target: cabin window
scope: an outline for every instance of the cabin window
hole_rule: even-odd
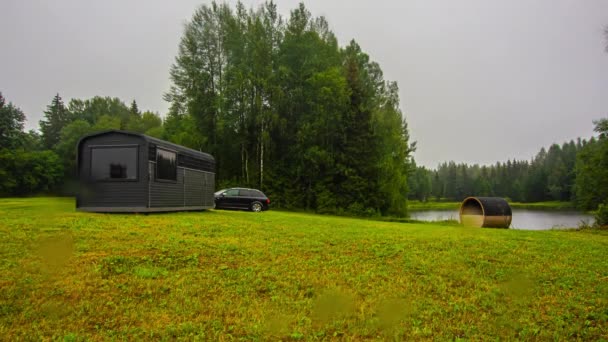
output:
[[[106,181],[110,180],[119,181],[133,181],[137,180],[137,146],[131,146],[127,147],[91,147],[91,179],[99,181]]]
[[[194,157],[184,154],[180,153],[178,156],[178,166],[196,170],[198,170],[210,172],[214,172],[214,165],[210,161]]]
[[[157,147],[156,160],[156,180],[162,180],[177,181],[177,162],[176,153],[158,148]]]

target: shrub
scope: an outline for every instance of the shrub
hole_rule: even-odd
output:
[[[12,150],[4,149],[0,151],[0,195],[7,196],[21,196],[48,192],[53,190],[56,186],[60,184],[63,178],[63,167],[59,158],[53,151],[28,151],[21,149]]]
[[[599,205],[595,215],[595,225],[601,227],[608,227],[608,202]]]

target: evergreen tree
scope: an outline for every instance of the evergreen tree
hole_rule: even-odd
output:
[[[47,109],[44,113],[44,119],[40,121],[40,129],[42,136],[44,147],[48,149],[53,149],[58,142],[59,142],[61,129],[72,121],[72,116],[68,109],[65,106],[59,94],[56,94],[50,105],[47,106]]]
[[[139,110],[138,106],[135,100],[133,100],[129,109],[130,113],[135,116],[140,116],[141,114]]]
[[[23,137],[23,132],[24,123],[26,118],[24,113],[18,108],[11,103],[7,103],[1,92],[0,93],[0,149],[7,148],[14,148],[20,145]]]
[[[432,173],[424,167],[420,166],[416,166],[415,161],[412,160],[411,165],[412,168],[408,177],[408,182],[409,198],[414,199],[424,202],[431,198],[432,190]]]
[[[598,139],[593,138],[584,146],[577,156],[576,167],[576,178],[575,187],[577,204],[582,208],[587,209],[596,209],[600,203],[608,203],[608,119],[603,119],[595,122],[595,130],[599,135]]]
[[[61,179],[62,172],[60,160],[53,151],[38,151],[40,144],[40,138],[38,134],[32,131],[24,134],[23,129],[25,117],[22,111],[11,103],[7,103],[0,92],[0,196],[27,195],[42,192],[46,192],[55,188]]]

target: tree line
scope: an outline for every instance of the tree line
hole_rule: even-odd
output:
[[[408,197],[415,200],[426,201],[430,199],[441,200],[459,201],[470,195],[506,197],[515,201],[528,202],[551,201],[573,201],[580,209],[593,210],[600,208],[599,212],[604,212],[602,224],[608,224],[608,117],[594,122],[598,137],[567,142],[560,145],[554,144],[547,150],[542,148],[532,160],[513,160],[488,166],[468,165],[464,163],[444,162],[434,170],[412,164],[408,180],[410,191]],[[608,42],[608,25],[603,32]],[[608,53],[608,43],[605,49]]]
[[[256,187],[270,195],[275,206],[329,213],[348,213],[360,215],[406,215],[407,179],[413,147],[410,143],[407,125],[400,110],[397,84],[384,79],[380,66],[369,57],[354,40],[342,48],[323,17],[314,18],[302,3],[294,9],[288,19],[279,16],[275,3],[269,2],[255,9],[246,9],[241,2],[234,7],[215,3],[199,7],[186,25],[175,62],[170,71],[172,85],[165,97],[171,106],[164,123],[156,113],[140,112],[135,102],[129,107],[117,98],[97,97],[88,100],[72,99],[66,106],[58,94],[48,106],[38,132],[23,132],[23,114],[9,103],[6,110],[22,114],[14,117],[10,143],[1,147],[16,162],[2,169],[12,174],[4,179],[41,178],[22,174],[16,161],[23,159],[27,151],[38,151],[48,157],[42,169],[54,170],[53,177],[34,187],[3,183],[0,192],[5,195],[19,195],[62,188],[75,176],[76,144],[80,137],[91,132],[107,129],[124,129],[147,134],[213,154],[217,162],[217,182],[219,187],[238,186]]]
[[[217,187],[242,186],[258,188],[270,195],[276,207],[311,210],[323,213],[403,216],[407,214],[407,199],[437,199],[460,200],[469,195],[508,197],[516,201],[574,200],[581,208],[593,209],[608,199],[608,119],[596,121],[597,138],[573,141],[543,149],[530,161],[508,161],[489,166],[443,163],[435,170],[417,166],[411,155],[416,145],[410,141],[407,123],[400,109],[397,83],[384,79],[381,67],[369,57],[353,39],[346,47],[339,45],[324,17],[313,17],[302,3],[283,19],[272,1],[248,10],[242,3],[231,6],[213,2],[199,7],[185,26],[175,61],[170,70],[171,87],[164,97],[171,105],[163,121],[157,113],[141,111],[135,101],[128,105],[120,99],[99,96],[88,99],[71,99],[66,106],[58,93],[50,102],[37,131],[24,132],[25,115],[20,109],[0,96],[0,195],[24,195],[46,192],[73,194],[77,190],[69,185],[76,175],[76,143],[85,134],[108,129],[121,129],[143,133],[212,154],[216,159]]]
[[[52,100],[39,123],[39,131],[24,132],[25,115],[22,110],[4,98],[0,92],[0,196],[20,196],[40,193],[73,194],[77,189],[72,185],[76,175],[76,145],[79,139],[86,134],[109,129],[120,129],[143,133],[157,137],[163,137],[163,121],[159,115],[150,111],[140,112],[136,102],[132,102],[130,107],[117,98],[103,97],[95,97],[86,100],[72,99],[67,106],[58,93]]]
[[[561,201],[571,201],[584,209],[595,209],[600,204],[608,200],[608,118],[595,122],[595,130],[599,135],[588,140],[582,139],[572,140],[561,145],[553,144],[548,149],[542,148],[532,160],[510,160],[487,166],[469,165],[465,163],[445,162],[441,164],[434,170],[419,166],[413,166],[408,180],[410,189],[409,198],[422,201],[435,200],[461,201],[468,196],[493,196],[506,197],[513,201],[522,202]]]
[[[397,84],[384,79],[380,66],[369,57],[354,40],[342,48],[323,17],[314,18],[302,3],[292,11],[288,19],[278,15],[275,3],[269,2],[255,9],[246,9],[241,2],[234,7],[213,2],[199,7],[186,25],[175,62],[170,71],[172,86],[165,98],[172,104],[168,119],[176,126],[165,129],[171,132],[189,132],[175,135],[178,143],[207,151],[215,156],[217,163],[217,175],[220,186],[240,185],[258,188],[268,193],[276,205],[287,208],[298,208],[327,213],[386,214],[402,216],[406,214],[407,178],[412,150],[407,125],[400,110]]]

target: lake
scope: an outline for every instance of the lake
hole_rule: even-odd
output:
[[[582,221],[593,224],[593,216],[591,215],[575,211],[530,210],[526,209],[512,209],[513,218],[510,229],[537,230],[545,230],[555,228],[577,228]],[[426,211],[411,211],[409,216],[413,219],[423,221],[447,220],[451,219],[459,221],[459,214],[458,210],[430,210]]]

